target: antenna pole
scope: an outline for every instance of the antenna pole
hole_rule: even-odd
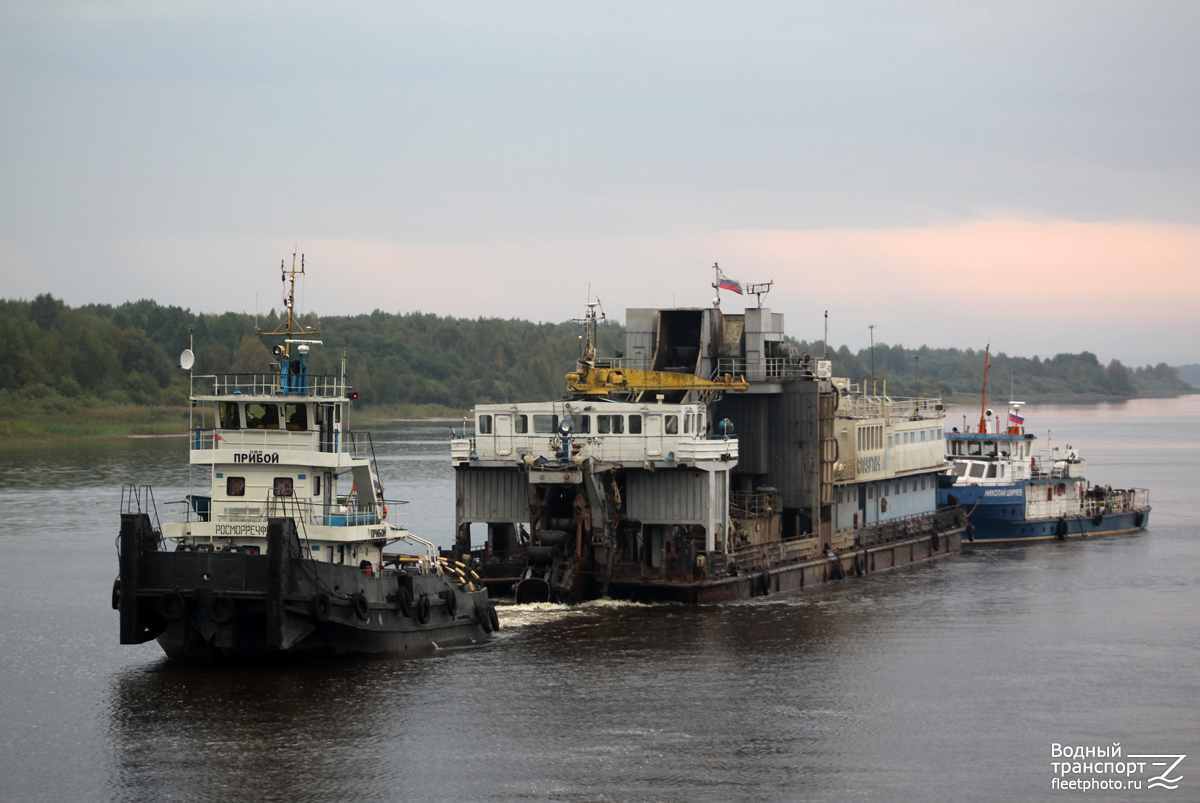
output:
[[[824,310],[824,325],[823,348],[823,359],[827,359],[828,353],[828,310]]]
[[[876,396],[876,394],[874,360],[873,332],[876,325],[873,324],[869,325],[871,348],[870,354],[871,356],[871,370],[872,392],[872,396]]]
[[[981,417],[978,431],[981,435],[986,433],[986,407],[988,370],[990,366],[990,342],[985,349],[985,366],[981,407]]]

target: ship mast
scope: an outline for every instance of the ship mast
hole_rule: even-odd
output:
[[[985,349],[985,367],[984,374],[983,391],[981,403],[981,415],[978,432],[981,434],[986,434],[986,410],[987,388],[987,380],[988,370],[990,366],[990,342]]]
[[[304,254],[299,254],[300,265],[298,270],[296,264],[297,253],[293,252],[293,265],[288,269],[284,260],[281,260],[281,281],[288,283],[288,291],[284,301],[286,313],[282,328],[271,331],[264,331],[256,329],[256,336],[283,336],[285,339],[280,356],[286,357],[290,356],[290,348],[293,332],[309,335],[320,335],[320,324],[314,329],[301,326],[295,317],[294,289],[296,276],[305,274]]]

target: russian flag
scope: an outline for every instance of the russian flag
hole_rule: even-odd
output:
[[[738,294],[744,294],[741,285],[737,280],[731,279],[722,274],[718,286],[721,289],[729,290]]]
[[[1016,411],[1010,411],[1008,415],[1008,420],[1010,424],[1023,425],[1024,421],[1023,417],[1019,416]]]

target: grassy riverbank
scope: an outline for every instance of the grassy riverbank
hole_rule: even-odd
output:
[[[67,410],[49,410],[36,412],[0,411],[0,446],[79,441],[100,441],[142,436],[187,435],[189,419],[187,407],[146,406],[79,407]],[[351,426],[366,427],[383,424],[399,419],[461,419],[466,411],[439,405],[381,405],[355,408],[351,414]]]
[[[108,440],[136,436],[186,434],[189,410],[185,407],[133,406],[111,407],[80,407],[69,410],[37,413],[24,413],[9,411],[0,417],[0,446],[9,445],[52,442]]]

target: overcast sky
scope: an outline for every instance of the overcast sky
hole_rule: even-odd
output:
[[[790,335],[818,339],[827,308],[832,343],[864,348],[874,323],[876,342],[992,349],[1027,356],[1086,350],[1131,364],[1200,362],[1200,4],[1194,2],[724,3],[684,2],[15,2],[0,1],[0,298],[29,298],[47,291],[73,305],[147,298],[204,312],[265,310],[280,304],[278,267],[297,247],[308,256],[303,307],[326,315],[389,311],[561,321],[580,315],[590,290],[618,320],[629,306],[711,305],[712,263],[742,282],[775,282],[765,305],[785,314]],[[722,308],[737,312],[743,299],[723,292]]]

